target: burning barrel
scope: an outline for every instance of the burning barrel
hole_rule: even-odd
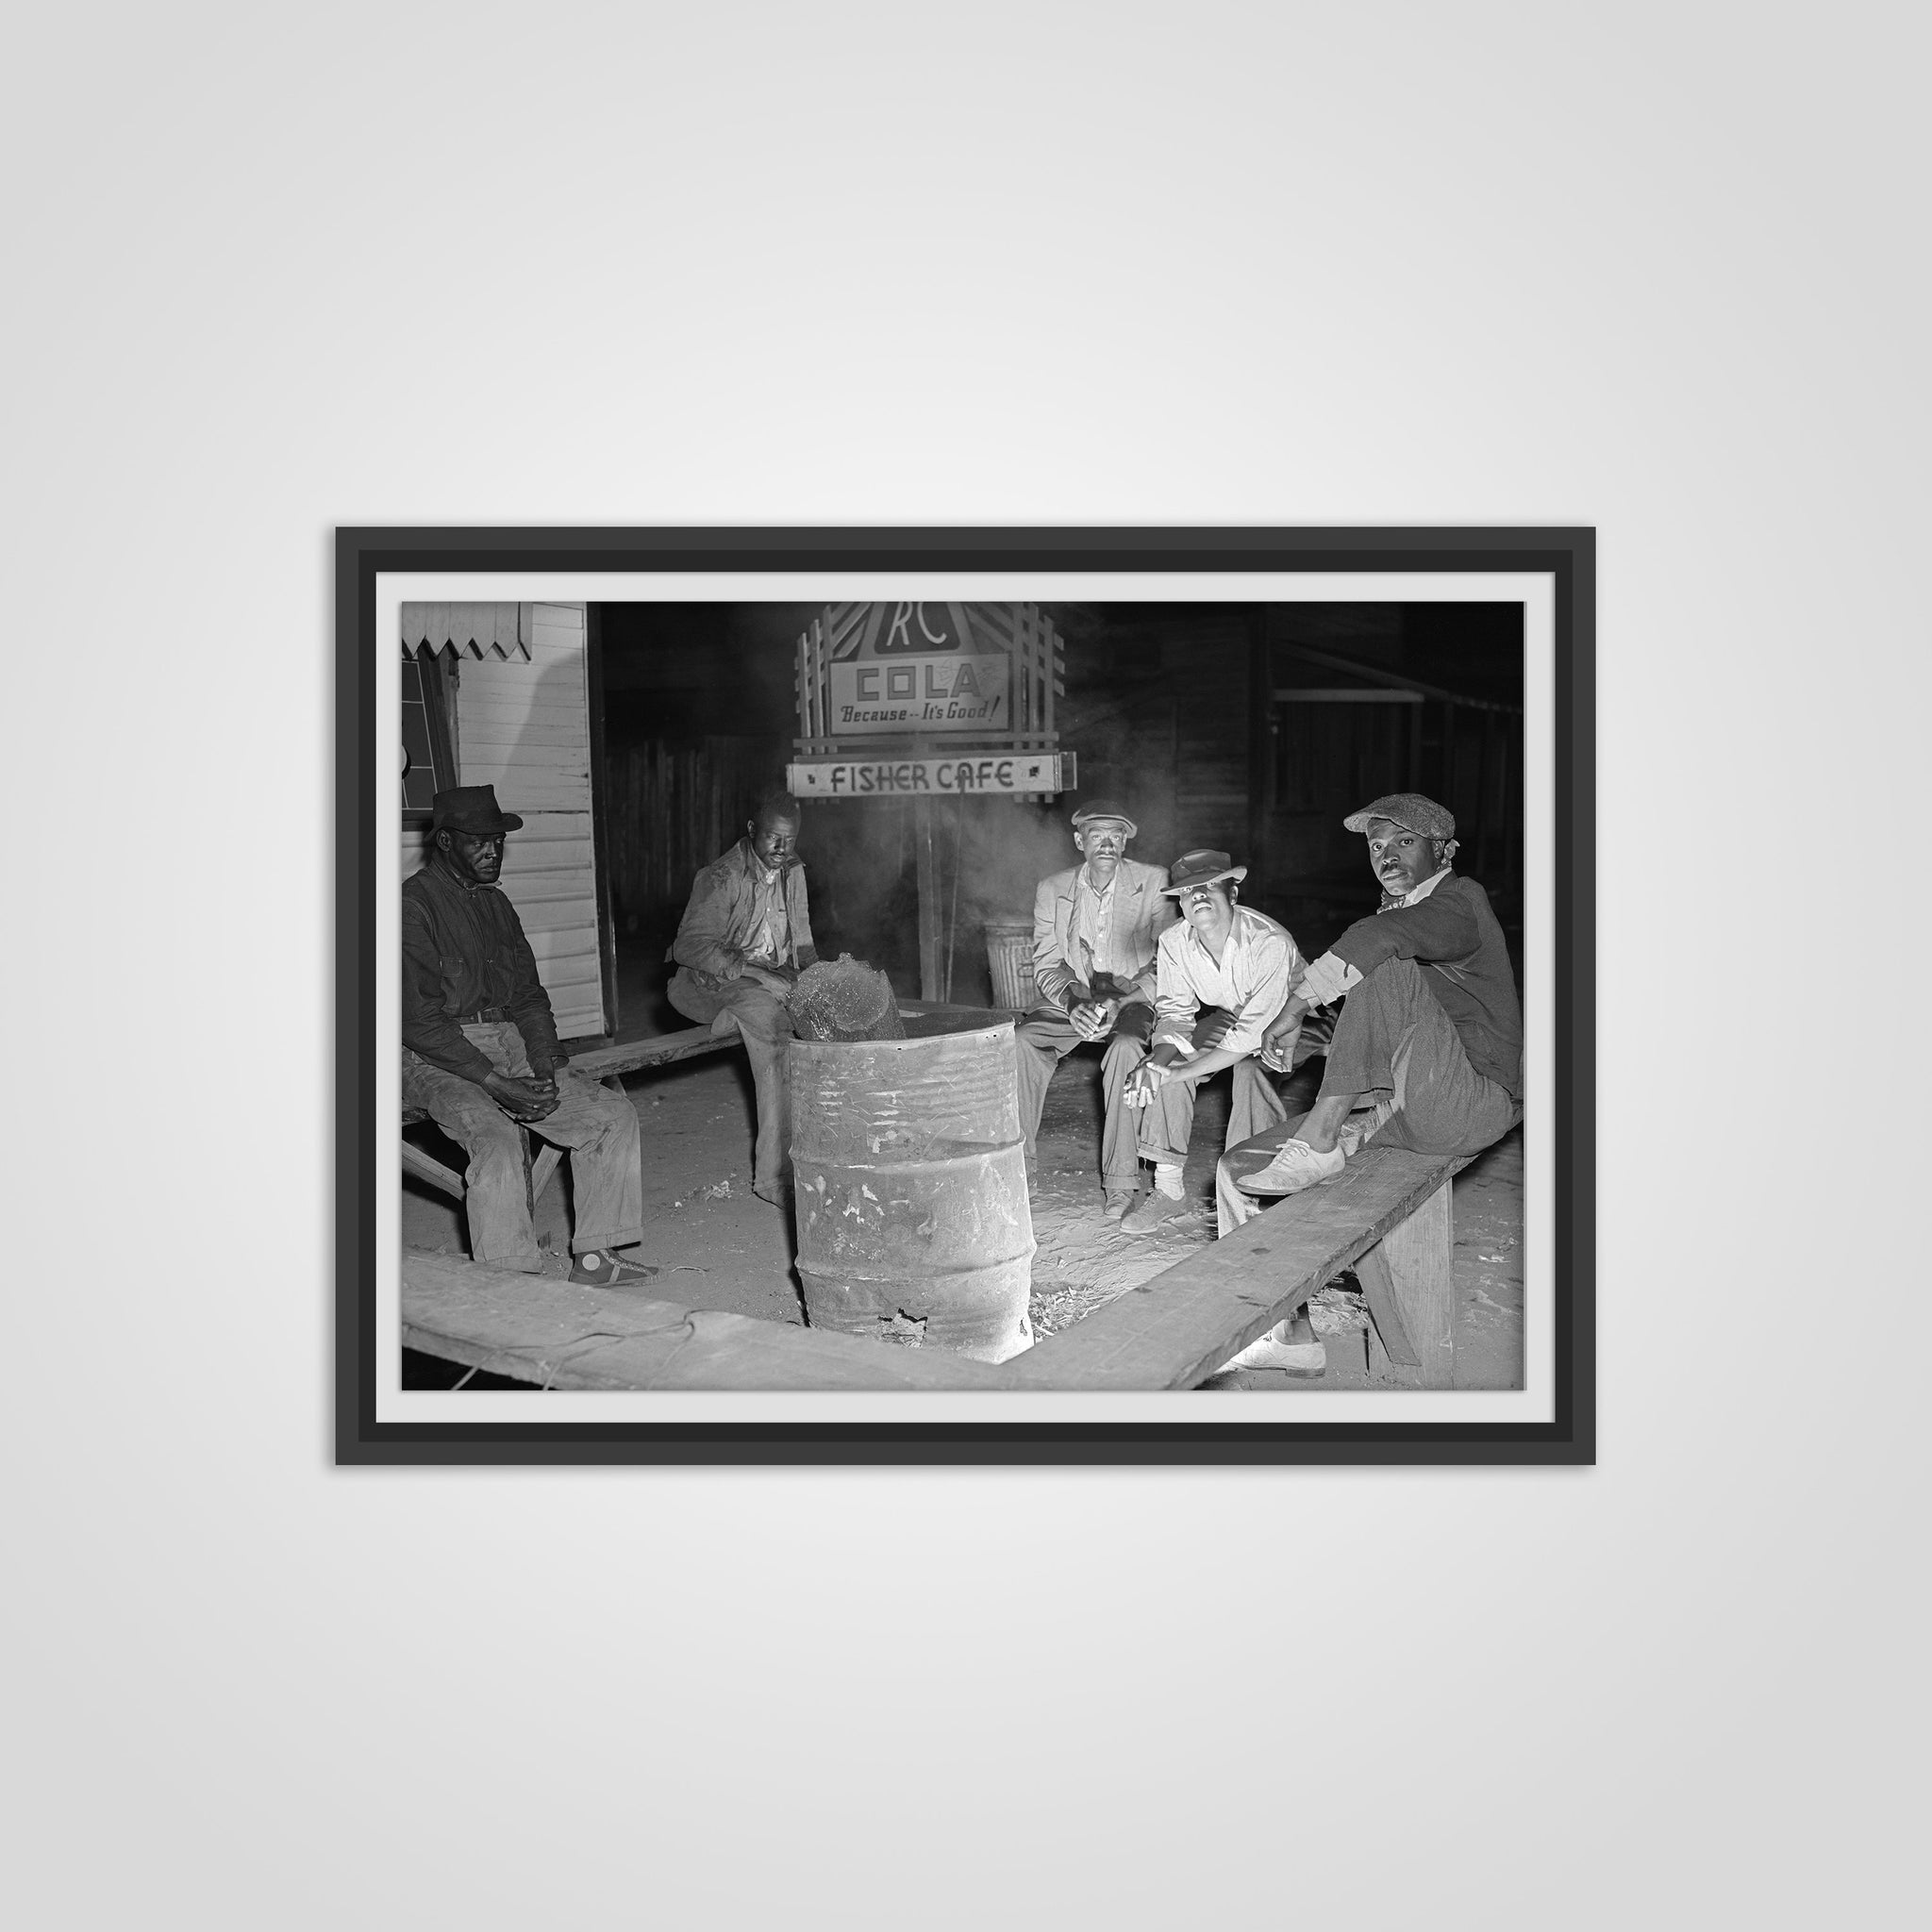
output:
[[[1035,1249],[1017,1109],[1011,1019],[990,1025],[897,1040],[844,1041],[794,1040],[787,1044],[798,1260],[808,1318],[812,1326],[949,1348],[980,1359],[998,1362],[1030,1346],[1030,1261]]]

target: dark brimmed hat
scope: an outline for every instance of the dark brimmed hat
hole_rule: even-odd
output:
[[[1346,830],[1365,834],[1370,822],[1380,817],[1424,838],[1447,840],[1455,836],[1455,821],[1452,813],[1427,797],[1419,794],[1406,793],[1383,796],[1343,820]]]
[[[1095,800],[1079,808],[1072,815],[1071,823],[1077,831],[1087,822],[1097,820],[1114,820],[1125,824],[1129,838],[1138,835],[1138,824],[1117,802],[1110,800]]]
[[[436,791],[432,801],[432,832],[447,828],[473,836],[492,836],[520,829],[525,822],[520,815],[503,812],[498,806],[492,783],[479,786],[457,787]]]
[[[1230,879],[1238,883],[1246,877],[1248,867],[1235,864],[1227,852],[1201,848],[1182,855],[1171,869],[1169,885],[1161,890],[1167,895],[1177,895],[1197,886]]]

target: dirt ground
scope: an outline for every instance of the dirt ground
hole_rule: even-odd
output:
[[[660,1269],[645,1296],[792,1324],[803,1324],[789,1217],[751,1193],[753,1086],[743,1056],[731,1053],[630,1077],[626,1087],[643,1127],[646,1241],[640,1254]],[[1097,1170],[1100,1113],[1098,1053],[1082,1049],[1064,1059],[1050,1088],[1041,1132],[1038,1183],[1032,1204],[1035,1240],[1031,1311],[1038,1333],[1062,1330],[1087,1312],[1162,1272],[1214,1239],[1212,1179],[1227,1115],[1227,1076],[1209,1082],[1199,1105],[1185,1180],[1196,1211],[1157,1235],[1132,1236],[1105,1221]],[[1524,1334],[1522,1129],[1517,1130],[1466,1169],[1455,1181],[1455,1274],[1458,1307],[1457,1387],[1494,1389],[1521,1387]],[[1318,1390],[1416,1387],[1415,1372],[1393,1365],[1368,1341],[1366,1314],[1353,1274],[1343,1274],[1318,1293],[1308,1312],[1327,1359],[1319,1378],[1252,1370],[1214,1379],[1208,1387]],[[406,1179],[401,1227],[406,1246],[467,1253],[459,1210],[442,1195]],[[540,1206],[536,1224],[560,1253],[568,1246],[567,1175],[561,1173]],[[1311,1069],[1304,1069],[1284,1097],[1312,1097]]]

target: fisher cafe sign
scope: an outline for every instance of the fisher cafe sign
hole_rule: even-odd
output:
[[[801,764],[791,768],[791,789],[801,799],[883,796],[955,796],[980,793],[1032,795],[1070,789],[1074,781],[1074,754],[1030,754],[1019,757],[942,758]]]

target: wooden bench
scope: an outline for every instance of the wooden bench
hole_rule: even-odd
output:
[[[1355,1266],[1389,1358],[1419,1368],[1424,1388],[1451,1387],[1455,1364],[1450,1180],[1468,1162],[1372,1148],[1351,1158],[1341,1181],[1281,1201],[1230,1235],[1002,1365],[986,1365],[954,1355],[582,1289],[441,1256],[406,1250],[401,1272],[404,1340],[410,1348],[552,1387],[611,1389],[959,1389],[1138,1391],[1193,1388],[1274,1324],[1291,1316],[1341,1268]]]
[[[622,1075],[741,1046],[743,1041],[736,1028],[715,1034],[708,1024],[571,1055],[568,1065],[575,1071],[622,1091]],[[460,1202],[466,1190],[462,1174],[404,1139],[399,1156],[404,1170]],[[563,1150],[547,1144],[532,1154],[530,1133],[525,1129],[522,1135],[530,1209],[541,1199],[562,1158]],[[401,1116],[403,1126],[427,1122],[430,1117],[425,1108],[404,1108]]]
[[[1016,1387],[1135,1390],[1193,1387],[1278,1322],[1292,1317],[1336,1273],[1354,1265],[1384,1349],[1392,1362],[1418,1368],[1423,1387],[1446,1389],[1455,1383],[1452,1178],[1469,1160],[1369,1147],[1350,1158],[1340,1180],[1279,1201],[1229,1235],[1005,1364]],[[1247,1158],[1252,1169],[1266,1164],[1263,1154]]]
[[[557,1389],[634,1390],[841,1391],[997,1390],[1008,1386],[1003,1370],[947,1351],[908,1347],[714,1310],[701,1310],[481,1265],[454,1257],[405,1249],[401,1274],[402,1341],[406,1346],[455,1362]]]
[[[572,1054],[569,1066],[621,1091],[623,1075],[742,1046],[742,1037],[734,1024],[722,1033],[704,1025]],[[991,1024],[1012,1016],[1006,1013],[937,1002],[900,1000],[898,1009],[902,1020],[924,1022],[928,1029]],[[466,1189],[462,1174],[404,1139],[399,1157],[403,1170],[461,1202]],[[561,1160],[563,1150],[548,1145],[533,1152],[527,1129],[522,1135],[528,1203],[532,1214]],[[425,1109],[404,1108],[401,1118],[404,1127],[430,1120]]]

